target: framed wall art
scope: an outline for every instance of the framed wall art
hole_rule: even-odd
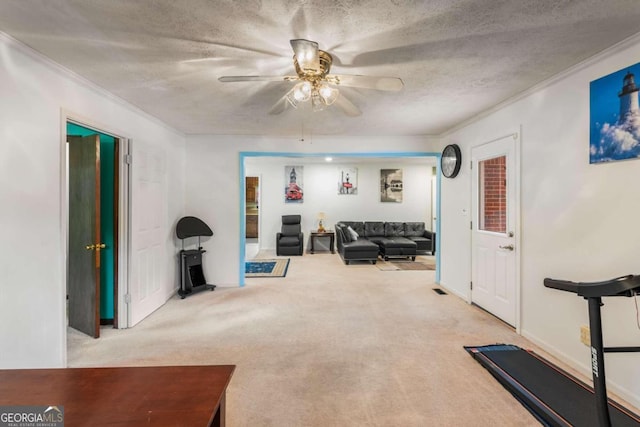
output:
[[[303,166],[285,166],[285,185],[284,189],[285,203],[303,203],[304,198],[303,183]]]
[[[338,173],[338,195],[357,195],[358,188],[357,183],[357,176],[358,172],[357,168],[353,167],[340,167]]]
[[[640,111],[638,93],[640,89],[635,83],[635,76],[640,74],[640,62],[590,82],[590,164],[632,159],[640,157]]]
[[[384,202],[401,203],[403,198],[403,173],[402,169],[380,169],[380,201]]]

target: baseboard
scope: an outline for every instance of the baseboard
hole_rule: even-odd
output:
[[[556,348],[545,341],[522,329],[521,335],[541,348],[555,358],[569,366],[588,378],[587,383],[592,384],[591,380],[592,376],[590,365],[581,363],[581,362]],[[615,394],[636,408],[628,408],[637,412],[640,408],[640,396],[638,396],[626,388],[621,386],[615,382],[607,378],[607,390]]]

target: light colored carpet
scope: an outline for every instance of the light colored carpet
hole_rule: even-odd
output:
[[[377,268],[382,271],[393,271],[434,270],[436,269],[434,257],[428,257],[425,256],[421,257],[417,257],[415,261],[403,259],[386,261],[379,259],[376,263]]]
[[[227,425],[231,427],[368,426],[535,426],[540,425],[502,386],[463,349],[463,345],[511,343],[543,353],[498,320],[453,295],[439,295],[433,292],[435,271],[407,271],[397,275],[384,272],[370,264],[344,266],[338,255],[325,254],[292,257],[286,278],[250,278],[244,288],[218,288],[213,292],[202,292],[182,300],[177,296],[135,327],[127,330],[102,329],[100,339],[92,339],[72,330],[68,334],[68,363],[70,367],[217,364],[236,364],[237,368],[227,393]]]

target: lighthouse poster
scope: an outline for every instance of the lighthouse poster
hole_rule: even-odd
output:
[[[590,163],[602,163],[636,158],[640,157],[640,111],[638,93],[640,89],[636,82],[636,77],[640,79],[640,62],[591,82],[590,87]]]

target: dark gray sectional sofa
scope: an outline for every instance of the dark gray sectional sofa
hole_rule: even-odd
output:
[[[413,222],[341,221],[335,224],[337,249],[344,262],[348,265],[350,261],[369,261],[374,264],[379,256],[386,260],[390,258],[408,258],[415,260],[416,254],[428,252],[435,255],[435,233],[425,229],[424,222]]]

